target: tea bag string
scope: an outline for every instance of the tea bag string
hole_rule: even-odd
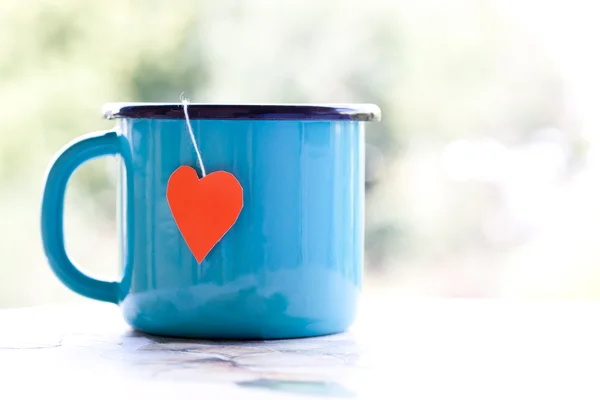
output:
[[[182,104],[185,116],[187,126],[189,135],[194,147],[197,156],[198,162],[199,168],[200,166],[201,177],[205,177],[206,173],[203,161],[192,129],[188,111],[189,100],[183,97],[183,92],[180,97]]]

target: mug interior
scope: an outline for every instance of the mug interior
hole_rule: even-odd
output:
[[[235,120],[309,120],[332,121],[379,121],[381,117],[381,110],[375,104],[213,104],[191,103],[188,106],[189,119]],[[103,115],[109,120],[119,118],[170,119],[186,119],[182,103],[108,103],[103,108]]]

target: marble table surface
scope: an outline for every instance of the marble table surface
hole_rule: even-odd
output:
[[[123,321],[117,306],[88,302],[81,304],[0,310],[0,399],[32,399],[40,397],[142,399],[310,399],[315,398],[422,399],[454,398],[493,399],[600,398],[600,303],[542,301],[411,299],[386,299],[364,301],[356,324],[346,333],[309,339],[247,342],[222,342],[194,341],[148,336],[131,330]]]

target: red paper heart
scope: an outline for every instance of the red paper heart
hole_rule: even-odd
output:
[[[182,166],[173,172],[169,179],[167,187],[167,200],[176,223],[185,241],[192,252],[198,263],[200,263],[237,220],[243,205],[243,197],[241,185],[233,175],[224,171],[213,172],[200,179],[194,169],[188,166]]]

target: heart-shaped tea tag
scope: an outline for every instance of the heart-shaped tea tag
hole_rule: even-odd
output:
[[[174,171],[169,179],[167,187],[167,200],[176,223],[185,241],[199,264],[237,220],[243,206],[243,194],[241,185],[232,174],[224,171],[217,171],[209,174],[199,179],[195,170],[188,166],[181,166]]]

